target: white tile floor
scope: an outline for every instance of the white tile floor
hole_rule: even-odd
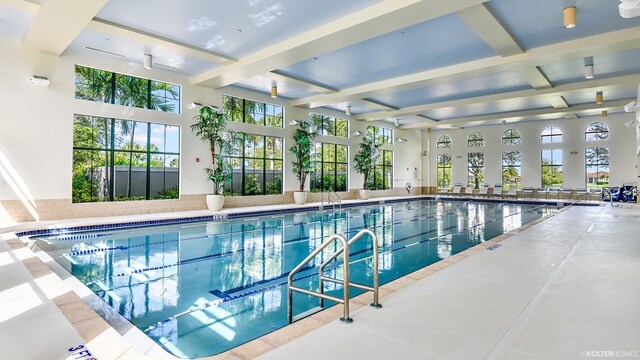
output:
[[[543,359],[582,359],[581,352],[600,351],[640,351],[640,308],[637,304],[640,296],[640,207],[627,205],[622,207],[577,207],[569,209],[505,240],[493,251],[483,250],[432,275],[383,298],[383,310],[363,308],[353,312],[354,323],[350,325],[333,322],[263,355],[262,359]],[[42,282],[45,277],[34,278],[19,260],[34,255],[25,249],[12,250],[4,240],[0,240],[0,359],[65,359],[69,355],[66,349],[82,342],[82,338],[50,299],[58,288]],[[93,350],[102,354],[101,360],[112,358],[108,348],[114,343],[113,332],[105,333],[105,340],[92,341]],[[91,223],[95,219],[81,219],[71,223]],[[114,218],[113,221],[129,221],[133,219]],[[131,359],[143,358],[134,352]]]
[[[640,208],[627,205],[621,208],[601,207],[578,207],[572,208],[501,242],[502,246],[492,251],[483,250],[428,277],[406,287],[383,299],[384,308],[379,311],[365,307],[353,312],[354,323],[350,325],[334,322],[264,355],[260,359],[300,359],[300,353],[307,360],[318,359],[584,359],[594,351],[629,351],[637,357],[640,350],[640,245]]]

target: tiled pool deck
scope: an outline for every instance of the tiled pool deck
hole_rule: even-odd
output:
[[[640,311],[636,305],[640,290],[640,236],[636,234],[640,224],[640,207],[628,204],[620,207],[572,207],[554,216],[542,219],[446,259],[381,287],[382,311],[368,308],[370,294],[365,294],[352,300],[354,324],[346,325],[337,322],[341,307],[335,306],[214,358],[219,359],[250,359],[263,355],[265,359],[323,358],[482,359],[579,359],[582,352],[615,350],[639,351]],[[71,354],[67,349],[83,343],[97,359],[114,359],[173,358],[126,321],[99,307],[94,295],[24,238],[15,237],[15,231],[46,227],[51,228],[181,217],[210,216],[210,211],[147,215],[112,218],[85,219],[14,226],[0,231],[0,359],[67,359]],[[254,207],[244,211],[283,210],[286,205],[273,207]],[[113,327],[86,304],[91,302]]]

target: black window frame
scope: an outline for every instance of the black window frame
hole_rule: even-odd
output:
[[[473,132],[468,135],[467,140],[467,147],[484,147],[485,145],[484,135],[480,132]],[[470,138],[474,135],[479,135],[479,138],[473,138],[475,139]]]
[[[177,125],[164,124],[145,121],[140,121],[97,116],[81,114],[74,114],[74,137],[72,150],[75,159],[76,152],[92,152],[103,153],[106,158],[105,165],[106,170],[105,173],[108,192],[108,199],[93,199],[93,179],[91,179],[90,201],[75,201],[74,188],[74,184],[72,184],[72,203],[79,203],[124,201],[147,200],[158,200],[167,198],[155,194],[151,195],[151,168],[157,168],[152,166],[153,156],[159,156],[163,157],[163,163],[166,163],[165,156],[175,156],[177,159],[177,181],[176,185],[178,192],[176,197],[170,197],[177,200],[180,196],[179,192],[180,186],[180,144],[181,140],[180,135],[181,127]],[[146,156],[145,193],[144,200],[138,197],[132,198],[119,198],[115,196],[116,187],[115,178],[115,168],[122,165],[115,165],[115,159],[118,154],[130,154],[130,164],[134,155],[139,155]],[[103,121],[107,129],[105,139],[106,144],[102,147],[82,146],[76,146],[76,142],[75,125],[79,117],[83,117],[92,118],[94,123],[97,120]],[[133,144],[131,144],[130,149],[124,149],[117,146],[116,131],[116,122],[123,121],[134,123],[134,127],[140,124],[146,127],[146,149],[142,150],[133,150]],[[152,132],[151,130],[153,125],[165,126],[163,143],[166,145],[166,127],[175,127],[178,131],[178,152],[164,151],[152,151]],[[163,191],[167,193],[166,182],[166,165],[163,168]],[[127,189],[129,194],[131,191],[131,184],[128,182]],[[95,126],[92,126],[92,139],[94,138]],[[91,170],[93,178],[93,172],[94,166]]]
[[[315,142],[312,147],[312,157],[313,161],[312,166],[312,170],[310,176],[310,192],[320,192],[329,190],[337,192],[338,191],[348,191],[349,187],[349,162],[349,149],[348,145],[323,142]],[[343,189],[338,187],[338,169],[339,165],[344,165],[346,173],[345,176],[345,186]],[[329,161],[325,160],[325,147],[329,147],[334,146],[334,159]],[[338,161],[338,147],[343,147],[345,152],[345,162]],[[329,175],[333,175],[333,184],[325,184],[325,174]],[[333,169],[333,174],[326,173],[325,170],[325,165],[332,165]],[[317,186],[317,173],[318,165],[320,165],[320,187]],[[321,150],[318,154],[318,144]],[[326,170],[328,172],[332,170]]]
[[[522,152],[518,150],[508,150],[502,152],[502,179],[503,189],[508,189],[512,182],[505,182],[505,177],[504,173],[506,168],[515,168],[519,175],[516,181],[516,185],[518,189],[522,187]],[[518,158],[517,162],[513,164],[509,164],[505,162],[505,155],[508,153],[517,153]]]
[[[348,119],[338,118],[339,117],[328,116],[311,112],[309,115],[309,120],[311,124],[313,124],[318,134],[328,136],[332,136],[344,138],[349,138],[349,130],[350,124]],[[339,123],[343,123],[346,124],[346,130],[342,133],[339,134]]]
[[[592,147],[585,147],[585,186],[589,188],[600,188],[609,187],[610,181],[610,160],[611,156],[610,152],[610,148],[605,146],[596,146]],[[589,167],[594,167],[595,165],[597,174],[601,172],[600,168],[606,168],[607,176],[609,181],[605,184],[601,186],[596,181],[596,186],[589,186],[588,176],[589,172]],[[596,155],[597,161],[589,163],[588,153],[589,149],[593,149],[596,151]],[[601,157],[597,155],[598,149],[606,149],[606,154],[607,162],[601,162]]]
[[[477,151],[478,152],[471,152],[467,153],[467,171],[468,175],[467,186],[471,183],[471,179],[474,179],[474,183],[473,185],[474,189],[479,189],[481,185],[484,181],[486,176],[485,167],[485,153]],[[477,154],[481,155],[481,164],[472,165],[471,161],[473,154]],[[477,170],[479,169],[481,172],[480,174],[482,178],[478,176],[471,176],[471,169],[475,169],[477,174],[478,174]],[[478,179],[477,184],[475,184],[475,179]]]
[[[230,196],[251,196],[274,195],[282,195],[284,182],[284,139],[281,137],[258,134],[243,133],[239,135],[243,137],[242,144],[242,149],[234,156],[230,156],[223,154],[224,161],[228,161],[233,165],[233,159],[237,159],[241,165],[240,170],[241,188],[240,192],[234,192],[233,185],[233,175],[231,182],[224,182],[224,194]],[[261,193],[247,193],[247,175],[257,174],[255,171],[248,174],[246,170],[248,161],[262,161],[262,181],[257,183],[262,189]],[[280,186],[279,192],[268,192],[267,170],[268,172],[267,163],[269,161],[280,162],[280,172],[279,176]],[[248,137],[262,137],[262,143],[263,153],[262,157],[254,157],[247,156],[247,141]],[[279,139],[281,148],[280,151],[281,157],[268,158],[267,138],[273,138],[275,142]],[[274,171],[274,179],[278,176]]]
[[[544,128],[541,134],[541,143],[544,144],[555,143],[553,144],[562,143],[563,141],[563,133],[561,129],[557,126],[553,125],[551,125]],[[547,129],[551,129],[551,133],[547,135],[544,134]],[[555,138],[560,138],[560,140],[556,141],[553,139],[557,139]],[[550,141],[545,141],[546,138],[550,139]]]
[[[384,128],[373,125],[368,125],[365,131],[370,131],[373,135],[375,140],[376,138],[380,143],[385,144],[393,144],[393,129]]]
[[[436,148],[439,149],[450,149],[452,146],[452,141],[450,136],[445,134],[439,136],[436,142]]]
[[[509,145],[514,146],[521,145],[522,141],[522,139],[521,135],[519,131],[515,129],[508,129],[503,132],[502,137],[502,144],[505,145]],[[509,136],[505,135],[509,132],[511,132]],[[518,135],[513,135],[514,133]]]
[[[449,153],[443,153],[441,154],[437,154],[437,184],[438,188],[448,187],[451,185],[452,175],[452,155]],[[444,185],[444,180],[445,176],[444,175],[448,168],[449,172],[449,181]],[[442,162],[440,157],[448,157],[448,167],[446,161]],[[440,178],[442,173],[442,179]]]
[[[74,93],[76,99],[83,100],[106,103],[123,106],[146,109],[171,113],[181,114],[181,93],[182,89],[180,85],[139,77],[124,74],[80,65],[75,65]],[[135,104],[124,102],[119,96],[123,91],[118,88],[119,82],[116,80],[120,77],[131,79],[136,79],[141,82],[140,88],[147,93],[144,95],[143,104]],[[102,91],[104,96],[100,98],[84,97],[80,88],[85,87],[97,86],[95,83],[96,76],[92,76],[89,83],[81,81],[82,77],[78,75],[78,70],[82,68],[87,69],[94,75],[101,73],[109,77],[104,83],[109,85]],[[166,89],[154,89],[155,83],[170,86],[178,90],[175,98],[169,99]],[[162,98],[158,93],[162,91],[164,94],[164,102],[154,105],[153,98]],[[173,110],[163,109],[163,106],[171,106],[174,105]],[[174,100],[177,104],[171,104]]]
[[[559,186],[556,184],[545,184],[544,177],[544,171],[545,167],[550,167],[548,168],[555,169],[550,173],[559,173],[562,174],[562,182],[561,187],[564,182],[564,174],[562,171],[564,156],[564,150],[560,148],[552,148],[548,149],[541,149],[541,186]],[[544,165],[544,158],[545,160],[544,153],[545,151],[551,151],[550,155],[551,163]],[[561,151],[561,158],[559,162],[557,162],[554,155],[557,151]],[[558,168],[561,170],[558,172]]]
[[[281,129],[284,128],[285,116],[285,110],[284,106],[243,98],[231,95],[224,94],[222,101],[224,113],[228,115],[230,121],[234,122],[243,123],[261,126],[269,128]],[[269,115],[267,110],[269,106],[275,109],[279,108],[281,111],[281,117],[279,126],[270,126],[267,120]],[[242,102],[240,108],[242,109],[241,114],[235,114],[235,111],[229,109],[228,104],[237,102],[238,101]],[[251,118],[248,114],[253,114],[262,116],[262,123],[260,123],[246,120]],[[248,109],[248,103],[253,103],[258,105],[258,108],[254,109]],[[277,118],[277,111],[275,111],[273,116]],[[232,99],[234,101],[229,101],[228,99]]]
[[[393,189],[393,162],[394,164],[393,151],[391,150],[383,150],[381,149],[375,165],[374,163],[372,178],[372,183],[371,190],[388,190]],[[378,176],[378,169],[382,170],[383,178],[385,174],[389,174],[389,182],[388,186],[385,186],[384,179]],[[388,153],[390,161],[386,161]]]
[[[585,132],[585,141],[601,141],[608,140],[609,138],[610,132],[609,128],[605,123],[600,121],[596,121],[596,122],[591,123],[586,127]],[[597,131],[590,130],[595,124],[603,125],[605,130],[595,130]],[[593,138],[589,139],[590,135],[594,136],[596,138]],[[606,136],[602,137],[601,133],[602,134],[606,134]]]

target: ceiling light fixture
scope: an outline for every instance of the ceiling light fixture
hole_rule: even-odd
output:
[[[345,114],[348,116],[352,115],[351,114],[351,105],[347,105],[346,107]]]
[[[394,126],[397,127],[401,124],[400,123],[399,119],[396,118],[394,121]]]
[[[575,6],[568,6],[563,9],[564,28],[566,29],[570,29],[575,27],[577,23],[576,8]]]
[[[596,104],[600,105],[603,104],[603,93],[602,91],[598,91],[596,94]]]
[[[144,54],[143,63],[143,68],[148,69],[152,69],[152,55],[150,54]]]
[[[608,118],[608,112],[607,110],[603,110],[602,113],[602,118],[604,119]]]
[[[590,65],[585,65],[585,79],[593,79],[594,77],[594,65],[592,64],[588,64]]]
[[[46,87],[50,85],[50,81],[46,76],[34,75],[30,77],[30,81],[32,85],[44,87]]]
[[[507,122],[506,120],[502,120],[502,126],[506,126]]]
[[[276,85],[272,85],[271,88],[271,97],[273,98],[277,98],[278,94],[277,87]]]

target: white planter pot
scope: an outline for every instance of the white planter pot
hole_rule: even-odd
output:
[[[218,211],[222,209],[224,204],[224,196],[222,195],[207,195],[206,197],[206,201],[208,209],[212,211]]]
[[[302,205],[306,203],[307,199],[307,193],[305,192],[299,192],[297,191],[293,193],[295,204],[300,205]]]
[[[359,190],[359,195],[362,200],[368,200],[370,196],[370,190],[366,190],[363,189]]]

